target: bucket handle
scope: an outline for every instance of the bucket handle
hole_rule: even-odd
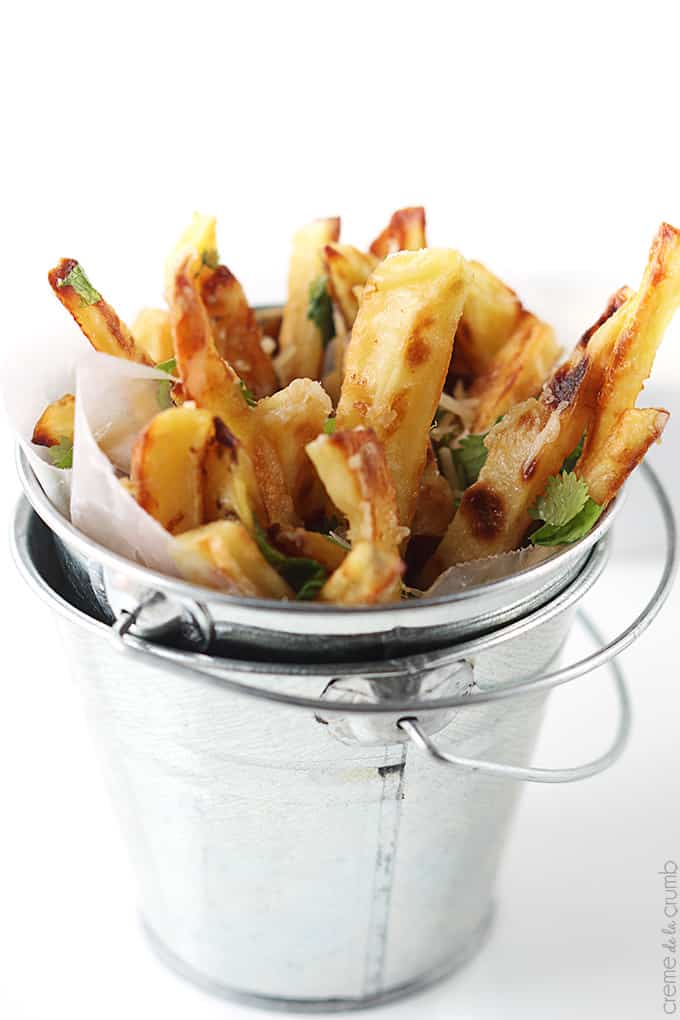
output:
[[[623,673],[618,663],[613,659],[606,664],[611,673],[618,699],[619,713],[617,732],[609,749],[602,755],[580,766],[557,769],[512,766],[501,763],[463,757],[443,751],[424,731],[417,717],[404,717],[397,722],[397,726],[406,734],[414,745],[440,763],[462,769],[500,778],[540,783],[568,783],[588,778],[605,770],[617,760],[626,746],[631,731],[631,704]],[[577,617],[594,640],[602,645],[604,638],[588,614],[580,610]]]

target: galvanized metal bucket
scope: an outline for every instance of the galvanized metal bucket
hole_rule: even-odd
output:
[[[580,601],[606,565],[607,535],[588,549],[574,574],[537,605],[531,584],[519,614],[437,649],[387,658],[384,649],[395,646],[378,636],[364,661],[324,661],[312,628],[313,661],[278,661],[265,649],[260,659],[202,653],[180,646],[197,636],[179,636],[164,620],[152,622],[164,644],[134,633],[136,623],[158,600],[158,578],[130,564],[135,595],[143,585],[151,595],[111,622],[78,569],[66,572],[72,562],[50,519],[47,526],[22,500],[14,522],[14,548],[21,573],[57,614],[73,671],[80,686],[137,873],[142,917],[155,948],[178,971],[212,990],[269,1008],[328,1010],[367,1006],[410,992],[450,972],[475,951],[488,928],[497,866],[522,780],[559,783],[584,778],[606,768],[622,753],[631,718],[624,682],[613,657],[637,638],[656,614],[670,590],[675,564],[675,529],[670,504],[652,472],[646,469],[667,526],[668,556],[655,592],[638,617],[614,640],[604,644],[592,624],[586,624],[601,647],[586,659],[559,669],[556,663]],[[619,725],[612,747],[594,762],[553,771],[529,766],[549,690],[609,662],[619,702]],[[202,640],[214,640],[208,591],[198,600],[194,589],[190,601],[194,629]],[[79,555],[94,564],[101,551],[80,536]],[[368,610],[343,615],[346,636]],[[51,510],[29,485],[28,494],[47,519]],[[428,629],[440,628],[441,605]]]

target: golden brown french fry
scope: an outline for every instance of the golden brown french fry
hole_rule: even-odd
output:
[[[559,348],[552,328],[528,312],[524,312],[512,334],[494,357],[488,369],[475,380],[468,393],[469,397],[479,399],[471,429],[474,434],[484,432],[513,405],[539,392],[559,354]]]
[[[256,543],[247,530],[239,521],[218,521],[184,533],[174,541],[172,551],[173,557],[184,578],[195,583],[219,589],[234,595],[280,599],[294,599],[294,593],[276,571],[267,563]]]
[[[344,378],[336,419],[339,431],[364,425],[373,428],[383,444],[396,489],[400,524],[408,526],[414,514],[420,480],[426,462],[430,426],[439,402],[450,359],[454,335],[465,300],[467,277],[465,261],[459,253],[445,249],[425,249],[417,252],[403,252],[393,255],[378,265],[367,283],[346,353]]]
[[[210,322],[217,349],[222,358],[229,362],[256,398],[267,396],[276,390],[278,383],[271,358],[263,349],[261,343],[263,335],[241,285],[226,266],[220,265],[204,275],[201,282],[201,294]]]
[[[364,253],[351,245],[339,244],[329,244],[325,246],[323,255],[328,279],[328,286],[331,297],[341,312],[346,329],[350,331],[354,323],[358,310],[357,288],[362,289],[378,261],[374,255]]]
[[[276,364],[279,377],[283,385],[299,377],[318,379],[321,374],[323,355],[323,340],[316,323],[308,318],[310,288],[324,273],[323,251],[326,245],[339,239],[340,218],[328,218],[314,221],[297,231],[294,237],[288,277],[288,295],[279,336],[279,353]]]
[[[150,359],[136,343],[132,334],[113,309],[92,286],[79,263],[72,259],[62,259],[48,274],[48,280],[54,292],[62,304],[70,313],[96,351],[145,364],[151,364]]]
[[[396,211],[392,216],[388,225],[373,242],[370,247],[370,253],[383,260],[389,255],[404,250],[417,250],[427,247],[425,212],[424,207],[408,207]]]
[[[523,311],[521,303],[515,292],[481,263],[468,261],[470,280],[464,309],[456,335],[453,366],[454,374],[478,376],[489,369],[495,356],[514,332],[520,320]]]
[[[197,527],[203,523],[203,485],[202,464],[207,446],[214,434],[213,416],[210,412],[190,407],[178,407],[162,411],[154,417],[138,436],[132,453],[130,478],[139,504],[164,527],[174,535]]]
[[[32,442],[37,445],[48,447],[58,446],[61,442],[66,441],[73,443],[74,433],[75,405],[75,397],[71,394],[66,394],[48,405],[42,413],[35,426],[32,437]]]
[[[190,222],[166,260],[164,274],[166,299],[170,305],[174,290],[176,273],[189,258],[197,280],[202,280],[219,262],[216,234],[216,218],[195,212]]]
[[[325,584],[320,594],[321,601],[338,601],[351,604],[394,601],[400,597],[400,580],[404,567],[397,550],[409,531],[399,526],[394,484],[387,465],[383,448],[372,429],[359,428],[320,436],[307,445],[307,451],[333,503],[348,520],[351,551]]]
[[[362,541],[373,542],[396,551],[409,531],[398,524],[395,486],[386,461],[384,450],[373,430],[359,427],[353,430],[337,431],[331,435],[322,434],[307,445],[306,450],[333,503],[349,522],[349,539],[354,544]]]
[[[440,545],[426,565],[420,579],[421,586],[427,588],[444,569],[455,564],[515,549],[521,544],[531,524],[529,509],[544,490],[548,478],[558,473],[565,459],[576,447],[592,416],[606,367],[628,308],[627,302],[599,327],[585,347],[579,343],[568,361],[559,367],[545,387],[539,399],[531,398],[511,408],[500,422],[491,428],[486,438],[487,458],[476,483],[465,490],[460,506]]]
[[[394,602],[399,599],[401,577],[403,572],[403,564],[398,554],[386,550],[370,542],[359,542],[347,555],[340,567],[333,573],[321,590],[318,600],[349,605],[359,605]]]
[[[171,304],[171,316],[177,361],[185,394],[199,406],[218,416],[242,444],[252,463],[266,513],[266,519],[260,522],[263,527],[276,523],[297,525],[293,499],[287,490],[282,467],[275,448],[249,403],[242,382],[231,366],[218,354],[207,313],[199,295],[190,257],[177,270]]]
[[[208,442],[202,462],[203,496],[203,520],[207,523],[236,514],[249,530],[253,531],[255,518],[262,521],[267,519],[251,460],[244,448],[226,428],[219,418],[214,418],[214,434]]]
[[[655,356],[667,326],[680,304],[680,231],[664,222],[655,236],[637,299],[631,303],[611,357],[598,398],[594,419],[589,428],[579,466],[583,474],[591,474],[599,460],[604,458],[613,431],[623,412],[633,407],[644,384],[650,373]]]
[[[132,331],[136,344],[147,356],[152,363],[157,364],[168,361],[174,357],[173,341],[169,313],[165,310],[153,308],[142,308],[132,324]]]
[[[212,333],[208,316],[198,293],[192,267],[196,263],[188,259],[178,268],[171,303],[171,320],[178,368],[186,395],[199,406],[219,416],[231,432],[246,445],[252,433],[252,413],[246,399],[241,381],[231,365],[224,361],[217,350]]]
[[[642,409],[631,408],[623,411],[608,437],[607,441],[596,460],[591,458],[582,465],[577,463],[576,472],[588,485],[589,495],[595,502],[604,507],[610,502],[629,475],[643,458],[650,446],[659,440],[670,416],[666,410],[651,408]]]
[[[311,519],[323,510],[325,503],[324,494],[313,467],[305,451],[306,445],[323,431],[324,425],[332,410],[330,398],[319,383],[308,379],[296,379],[283,389],[271,396],[259,401],[254,411],[256,426],[261,435],[267,438],[276,454],[282,471],[285,488],[292,499],[295,512],[299,520]]]

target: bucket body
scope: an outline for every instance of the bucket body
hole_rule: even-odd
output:
[[[57,611],[70,665],[82,694],[109,787],[135,867],[142,917],[153,942],[167,961],[202,985],[247,1000],[284,1008],[337,1009],[380,1002],[420,986],[452,970],[476,950],[489,923],[498,864],[521,786],[504,779],[443,767],[408,742],[394,718],[342,712],[336,704],[399,698],[406,690],[415,703],[499,688],[531,677],[556,664],[578,601],[605,565],[601,547],[595,548],[586,567],[559,597],[521,621],[453,649],[454,658],[413,671],[398,679],[372,680],[370,666],[272,663],[253,680],[278,692],[321,698],[337,711],[317,711],[245,697],[189,669],[170,669],[150,651],[121,651],[108,625],[77,608],[78,598],[58,569],[52,534],[25,506],[25,537],[17,543],[25,574]],[[531,757],[547,695],[539,690],[508,699],[422,713],[423,722],[442,748],[467,756],[525,766]]]
[[[501,779],[445,769],[406,743],[366,744],[364,733],[354,740],[339,723],[288,707],[252,701],[207,684],[191,675],[172,675],[154,663],[124,660],[113,645],[73,624],[61,622],[69,654],[137,873],[141,913],[155,939],[193,974],[217,986],[253,996],[317,1004],[384,997],[451,970],[474,950],[488,921],[498,863],[521,785]],[[546,695],[538,694],[457,711],[437,736],[441,747],[453,746],[459,754],[527,765],[539,728]],[[474,682],[482,689],[520,679],[552,662],[572,622],[570,610],[527,634],[478,656]],[[271,678],[286,690],[286,677]]]

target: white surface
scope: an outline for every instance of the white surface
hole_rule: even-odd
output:
[[[275,4],[116,4],[16,4],[3,21],[4,149],[0,277],[3,282],[3,354],[14,359],[33,336],[67,328],[43,277],[60,255],[81,257],[94,281],[127,318],[160,295],[163,256],[194,207],[219,214],[222,252],[256,302],[282,294],[289,234],[304,219],[340,212],[347,239],[365,244],[397,205],[423,201],[428,210],[432,243],[453,244],[517,283],[533,272],[594,273],[605,291],[639,278],[650,239],[661,218],[680,223],[676,4],[473,4],[411,3]],[[485,951],[460,976],[421,997],[383,1010],[385,1018],[637,1020],[662,1014],[662,888],[657,872],[666,858],[680,858],[677,624],[678,590],[653,631],[624,658],[633,683],[636,722],[631,748],[612,772],[569,789],[527,788],[501,878],[499,922]],[[149,1017],[235,1020],[252,1013],[211,1000],[166,972],[150,955],[135,924],[131,878],[48,615],[19,581],[1,545],[4,667],[0,712],[3,822],[0,929],[3,953],[0,1014],[14,1020]],[[536,761],[555,765],[577,761],[604,746],[613,708],[604,684],[594,678],[556,695]],[[655,532],[640,515],[626,536],[627,561],[613,568],[588,601],[610,632],[625,612],[626,593],[650,581]],[[678,346],[667,342],[657,362],[656,379],[680,381]],[[657,456],[675,485],[678,442],[671,440]],[[2,506],[7,515],[14,488],[8,479]],[[2,436],[3,463],[10,463],[10,436]],[[540,313],[541,294],[526,295]]]

